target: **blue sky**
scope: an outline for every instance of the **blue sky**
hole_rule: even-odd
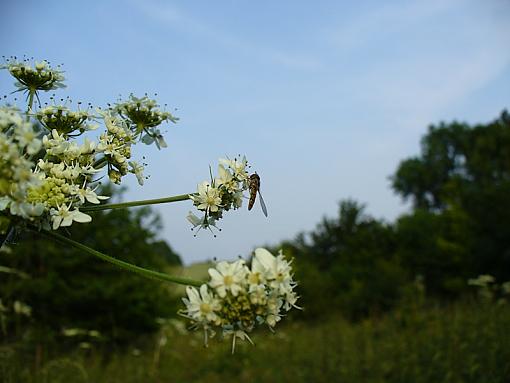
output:
[[[473,123],[491,121],[510,103],[510,3],[504,0],[384,1],[345,2],[265,1],[182,2],[172,1],[18,1],[1,2],[0,44],[3,55],[28,55],[65,65],[68,88],[61,94],[99,106],[116,100],[118,95],[158,93],[158,100],[182,119],[177,125],[165,127],[168,149],[157,152],[154,148],[136,147],[135,158],[147,157],[149,180],[142,188],[131,178],[126,198],[134,199],[159,197],[195,191],[196,184],[208,177],[208,165],[216,166],[219,157],[245,153],[262,180],[262,190],[270,215],[266,219],[259,210],[231,212],[220,224],[223,230],[217,239],[205,232],[194,239],[185,217],[192,205],[187,202],[156,207],[164,222],[163,236],[187,262],[214,258],[226,259],[248,254],[254,247],[291,238],[300,231],[311,231],[323,216],[335,216],[340,199],[352,198],[367,204],[367,213],[390,221],[408,209],[391,190],[388,178],[402,159],[419,152],[419,141],[429,124],[456,119]],[[1,94],[9,93],[13,82],[5,72],[0,73]]]

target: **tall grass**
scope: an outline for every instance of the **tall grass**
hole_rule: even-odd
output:
[[[208,350],[204,348],[199,334],[186,334],[177,326],[169,326],[155,339],[148,340],[142,349],[112,353],[96,350],[77,350],[46,362],[36,373],[31,367],[33,363],[24,359],[15,347],[3,347],[0,353],[0,371],[3,382],[106,382],[110,383],[153,382],[307,382],[457,382],[494,383],[510,381],[510,306],[506,305],[456,303],[446,307],[434,306],[406,305],[383,317],[367,319],[357,323],[350,323],[337,316],[331,316],[328,320],[311,323],[291,322],[275,334],[268,335],[261,332],[254,334],[255,347],[240,343],[235,355],[230,355],[230,341],[212,341]]]

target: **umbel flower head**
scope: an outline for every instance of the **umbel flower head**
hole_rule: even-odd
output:
[[[40,90],[47,91],[65,87],[63,72],[60,68],[60,66],[53,68],[47,61],[43,61],[32,63],[27,59],[20,61],[15,57],[5,59],[6,63],[0,67],[0,69],[7,69],[10,73],[17,81],[15,84],[19,91],[30,91],[35,92]]]
[[[202,285],[199,290],[193,287],[187,287],[187,297],[182,299],[186,308],[179,313],[191,321],[193,328],[203,328],[206,346],[209,337],[213,336],[217,330],[224,336],[232,336],[232,352],[234,352],[236,339],[247,340],[252,343],[248,335],[256,326],[267,325],[272,332],[276,325],[291,308],[299,308],[296,304],[298,297],[294,289],[297,284],[293,279],[291,262],[287,261],[281,251],[276,257],[264,248],[257,248],[254,253],[250,267],[242,260],[231,262],[222,261],[209,270],[210,279],[208,283]]]
[[[128,100],[117,103],[113,109],[129,126],[135,136],[141,138],[144,143],[148,144],[155,143],[158,148],[168,147],[160,131],[156,127],[167,121],[175,123],[179,120],[168,112],[160,110],[158,103],[146,95],[142,98],[138,98],[131,94]]]
[[[44,212],[44,204],[27,200],[27,194],[31,188],[39,186],[41,181],[39,176],[33,172],[34,163],[24,154],[33,155],[40,150],[42,143],[33,129],[31,124],[25,121],[22,116],[16,109],[8,108],[0,108],[0,212],[8,212],[12,215],[16,215],[28,220],[33,220]]]
[[[211,180],[201,182],[197,188],[197,193],[190,195],[190,198],[193,202],[196,208],[203,213],[203,217],[201,218],[190,212],[187,218],[192,223],[193,227],[205,228],[215,227],[216,221],[223,217],[223,212],[240,208],[242,206],[243,192],[248,191],[248,182],[249,176],[247,171],[248,163],[245,156],[241,157],[237,157],[232,160],[228,159],[220,159],[218,167],[218,176],[214,179],[211,173]]]
[[[32,63],[26,60],[19,61],[15,57],[7,59],[2,67],[16,78],[19,90],[29,91],[29,109],[24,114],[15,108],[0,107],[0,214],[3,222],[10,221],[21,227],[28,222],[33,226],[55,230],[61,227],[69,226],[76,222],[82,223],[91,222],[91,217],[80,210],[88,205],[97,205],[107,197],[96,194],[103,170],[113,182],[118,184],[126,174],[133,173],[141,185],[144,181],[144,164],[132,160],[132,147],[140,141],[136,126],[140,125],[161,142],[165,142],[159,131],[149,130],[166,120],[177,121],[171,114],[160,111],[156,102],[145,97],[141,99],[133,97],[116,111],[112,109],[106,111],[98,110],[99,116],[93,115],[90,109],[80,110],[80,102],[77,110],[71,110],[66,103],[33,108],[33,99],[41,89],[45,91],[62,87],[64,78],[60,69],[53,68],[45,61]],[[105,130],[96,141],[86,137],[78,142],[77,137],[100,126],[94,122],[103,123]]]
[[[54,106],[47,106],[37,111],[36,117],[41,124],[49,131],[55,130],[60,134],[68,136],[71,134],[76,135],[82,134],[86,131],[93,130],[98,128],[98,124],[89,124],[88,122],[92,118],[87,111],[83,110],[72,111],[64,105],[56,105]]]

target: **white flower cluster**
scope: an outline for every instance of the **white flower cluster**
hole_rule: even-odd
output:
[[[66,105],[48,105],[41,107],[39,92],[64,87],[64,77],[59,67],[53,69],[47,61],[35,62],[27,59],[19,60],[15,57],[6,58],[0,69],[6,69],[17,80],[16,87],[27,93],[28,109],[24,114],[13,108],[0,108],[0,218],[17,224],[26,219],[39,226],[56,229],[63,226],[69,226],[74,222],[91,222],[91,217],[80,210],[85,204],[98,204],[107,197],[96,194],[101,171],[105,169],[110,180],[118,184],[127,173],[133,173],[140,184],[144,183],[144,164],[131,160],[132,146],[140,141],[150,144],[146,138],[156,140],[157,148],[167,146],[157,126],[165,121],[178,121],[170,113],[161,111],[156,101],[147,97],[137,98],[131,95],[128,101],[121,102],[105,111],[98,109],[98,115],[93,114],[90,106],[85,110],[80,110],[80,102],[77,110],[72,110]],[[99,141],[92,141],[87,138],[78,141],[78,137],[87,132],[99,128],[99,121],[105,126],[105,132],[99,136]],[[34,107],[35,100],[39,107]]]
[[[483,299],[488,301],[492,300],[496,297],[499,297],[498,302],[501,304],[510,302],[510,281],[505,282],[498,284],[493,276],[488,274],[483,274],[468,280],[468,285],[475,287],[478,291],[478,295]]]
[[[40,150],[42,143],[33,129],[30,123],[24,121],[21,115],[14,109],[4,108],[0,108],[0,212],[8,212],[12,215],[19,216],[25,219],[33,219],[42,215],[45,207],[39,203],[31,203],[27,201],[27,193],[30,188],[39,185],[40,181],[38,175],[33,172],[34,164],[25,154],[29,155],[34,155]]]
[[[42,90],[47,91],[65,87],[63,82],[65,79],[63,75],[63,71],[58,67],[53,69],[47,61],[36,62],[32,65],[29,59],[19,60],[15,57],[7,58],[5,64],[0,66],[0,69],[7,69],[10,73],[17,81],[15,85],[18,89],[23,91],[38,90]]]
[[[140,184],[143,184],[143,165],[133,161],[128,161],[131,157],[131,146],[136,142],[131,131],[120,117],[107,112],[101,114],[106,130],[100,137],[98,142],[86,138],[79,144],[75,138],[84,132],[96,127],[85,122],[92,119],[86,111],[73,112],[64,106],[53,106],[39,110],[36,114],[43,127],[48,130],[52,128],[49,134],[36,133],[31,122],[26,121],[24,116],[15,109],[0,108],[0,212],[26,219],[45,227],[56,229],[62,226],[70,226],[74,222],[91,222],[91,217],[78,209],[85,204],[98,204],[109,197],[97,195],[95,191],[97,187],[96,176],[106,164],[109,178],[116,183],[120,183],[121,177],[130,172],[135,174]]]
[[[486,287],[490,285],[491,284],[495,283],[495,278],[491,275],[486,274],[482,274],[475,278],[472,278],[468,280],[468,285],[472,286],[481,287]]]
[[[58,133],[54,128],[50,134],[43,136],[43,147],[45,151],[44,159],[39,159],[35,172],[40,175],[40,184],[30,189],[28,193],[28,201],[42,203],[49,212],[53,229],[63,226],[69,226],[74,222],[91,222],[91,217],[79,211],[79,207],[86,203],[99,204],[101,199],[108,199],[104,196],[98,196],[90,185],[93,185],[93,176],[101,170],[94,167],[95,159],[98,152],[96,143],[87,139],[80,146],[66,135]]]
[[[98,151],[104,153],[104,158],[108,165],[108,175],[111,181],[120,185],[121,178],[129,172],[129,163],[128,161],[131,157],[131,146],[136,143],[134,136],[128,127],[125,121],[110,112],[102,113],[106,129],[106,133],[101,134],[98,147]],[[135,162],[130,162],[136,166],[137,171],[132,171],[136,175],[138,180],[141,185],[143,184],[143,166],[139,165]]]
[[[272,255],[269,251],[263,248],[257,248],[253,257],[250,269],[242,259],[231,263],[224,261],[218,263],[215,268],[209,269],[210,281],[202,285],[199,290],[193,287],[187,287],[187,298],[182,298],[186,308],[180,314],[192,321],[194,327],[204,329],[206,346],[208,337],[213,336],[216,330],[220,330],[224,336],[232,336],[232,351],[234,351],[236,338],[245,339],[251,343],[248,333],[258,325],[266,325],[272,330],[281,319],[292,307],[299,308],[296,304],[298,297],[293,289],[297,286],[292,274],[291,262],[287,261],[281,252],[276,256]]]
[[[41,124],[49,131],[56,130],[59,134],[63,134],[67,136],[72,135],[78,135],[90,130],[94,130],[100,127],[96,124],[86,123],[92,119],[92,118],[88,112],[80,110],[74,111],[63,105],[56,105],[54,106],[47,106],[36,112],[36,117]]]
[[[197,193],[189,196],[198,210],[205,214],[201,218],[189,211],[188,218],[193,227],[205,228],[215,227],[217,221],[223,217],[223,212],[232,209],[237,209],[242,206],[243,192],[249,188],[249,175],[247,171],[248,164],[246,157],[240,158],[237,157],[232,160],[228,159],[220,159],[218,167],[218,175],[215,179],[211,177],[211,181],[204,181],[198,185]]]
[[[17,86],[27,93],[28,108],[25,113],[13,112],[3,112],[3,125],[1,143],[5,149],[2,153],[2,169],[0,173],[0,210],[3,221],[10,221],[14,216],[29,220],[43,227],[57,229],[62,226],[70,226],[74,222],[91,222],[91,217],[80,210],[85,204],[99,204],[100,200],[108,198],[96,194],[100,171],[105,170],[111,182],[120,184],[124,176],[132,172],[142,186],[144,182],[144,164],[131,160],[132,148],[136,143],[155,144],[159,149],[167,145],[158,127],[165,122],[177,123],[178,119],[168,112],[161,109],[157,102],[146,95],[140,98],[131,94],[127,100],[120,101],[104,110],[97,109],[97,113],[93,113],[90,106],[85,110],[80,110],[80,102],[77,110],[72,110],[66,102],[62,105],[55,104],[55,97],[50,97],[54,104],[41,106],[39,92],[63,87],[64,78],[60,69],[53,68],[45,61],[32,63],[26,59],[19,61],[15,57],[7,59],[0,69],[7,69],[18,81]],[[197,192],[189,195],[195,207],[204,215],[200,217],[190,212],[187,218],[195,228],[212,228],[223,216],[223,212],[242,207],[243,192],[251,188],[246,157],[220,160],[217,177],[199,184]],[[99,123],[106,128],[97,140],[79,139],[84,133],[99,128]]]
[[[135,137],[140,138],[144,143],[149,144],[155,143],[158,149],[168,147],[159,129],[155,128],[167,120],[175,123],[179,120],[168,112],[160,110],[159,106],[155,100],[151,99],[146,95],[142,98],[138,98],[131,94],[129,99],[116,104],[113,110],[127,122]]]

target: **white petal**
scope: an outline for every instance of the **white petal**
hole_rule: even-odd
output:
[[[72,220],[73,220],[80,223],[84,223],[91,222],[92,218],[88,215],[79,211],[80,210],[75,209],[72,213]]]
[[[257,248],[255,251],[255,257],[261,264],[267,270],[271,270],[274,268],[275,264],[275,260],[276,258],[267,250],[263,248]]]
[[[188,221],[195,227],[201,225],[203,221],[203,220],[198,217],[195,215],[190,211],[187,216]]]
[[[189,298],[191,304],[200,304],[200,299],[198,291],[197,292],[196,288],[188,286],[186,289],[187,294]]]
[[[62,227],[72,226],[71,225],[73,221],[73,218],[71,214],[70,214],[65,217],[64,216],[60,225]]]
[[[231,274],[231,266],[228,262],[224,261],[222,261],[217,264],[216,269],[223,275]]]
[[[52,225],[53,230],[55,230],[59,227],[62,220],[62,217],[60,216],[54,216],[52,217],[53,221],[53,227]]]
[[[212,288],[216,287],[222,284],[223,284],[223,277],[216,269],[212,268],[211,267],[208,271],[210,276],[211,276],[211,280],[209,283]]]
[[[237,284],[234,284],[230,286],[230,289],[233,296],[236,296],[243,290],[241,286]]]
[[[202,284],[200,287],[200,293],[203,301],[209,300],[210,298],[207,285],[206,284]]]
[[[218,295],[222,298],[224,298],[226,295],[226,289],[224,285],[219,286],[217,289],[216,289],[218,293]]]

